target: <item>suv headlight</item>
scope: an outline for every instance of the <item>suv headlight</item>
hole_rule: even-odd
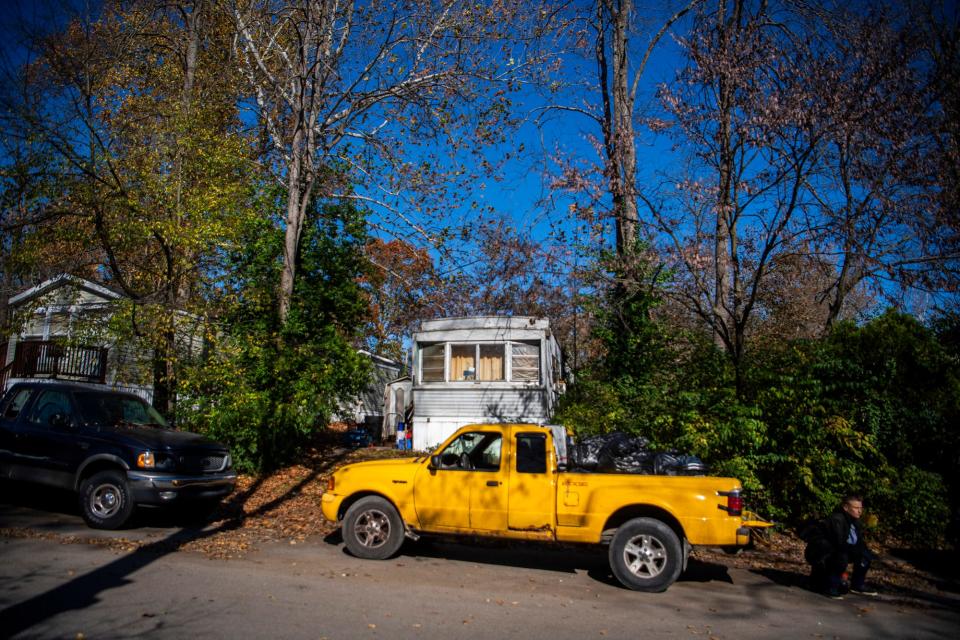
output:
[[[174,467],[174,460],[166,455],[160,454],[158,455],[151,451],[145,451],[138,454],[137,459],[137,468],[164,470],[172,470]]]

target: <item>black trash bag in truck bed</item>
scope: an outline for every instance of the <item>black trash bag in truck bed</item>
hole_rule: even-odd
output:
[[[653,473],[657,475],[685,476],[700,475],[705,475],[707,472],[707,466],[696,456],[680,454],[674,451],[657,453],[653,459]]]
[[[617,432],[607,434],[602,434],[585,438],[573,445],[569,453],[569,459],[572,468],[587,470],[596,470],[601,451],[610,443],[626,437],[624,434]]]
[[[596,468],[597,472],[616,473],[654,474],[653,462],[655,457],[654,451],[638,450],[617,456],[605,451],[601,453],[601,457]]]
[[[611,438],[599,453],[599,457],[596,470],[603,472],[626,473],[652,473],[652,468],[650,462],[652,458],[652,453],[649,449],[649,441],[642,437],[629,437],[622,434],[616,434],[621,437]]]
[[[571,468],[587,470],[601,470],[623,472],[628,472],[626,467],[635,468],[641,460],[645,460],[648,453],[649,440],[642,437],[631,437],[621,432],[608,433],[586,438],[572,447],[570,453],[570,460]],[[634,463],[614,463],[614,461],[625,461],[632,458]]]
[[[613,432],[589,437],[569,447],[569,464],[571,469],[609,473],[622,473],[672,475],[705,475],[708,467],[696,456],[679,454],[675,451],[657,452],[649,449],[649,440],[642,437],[632,437],[620,432]]]

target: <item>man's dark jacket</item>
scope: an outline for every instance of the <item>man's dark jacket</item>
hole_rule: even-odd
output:
[[[864,555],[867,551],[859,521],[840,509],[814,525],[803,537],[808,542],[805,552],[805,560],[812,565],[819,565],[826,562],[830,557],[842,553],[848,553],[852,555]],[[848,548],[847,542],[851,528],[855,529],[857,536],[857,541],[852,548]]]

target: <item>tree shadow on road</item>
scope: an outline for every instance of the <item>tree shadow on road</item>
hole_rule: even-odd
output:
[[[221,511],[226,517],[211,527],[202,523],[178,529],[163,538],[143,545],[116,560],[47,591],[0,611],[0,628],[4,637],[10,637],[27,630],[41,621],[66,612],[83,609],[97,603],[108,590],[124,586],[130,582],[129,576],[168,554],[175,552],[189,543],[213,537],[225,532],[242,527],[246,520],[260,516],[274,509],[298,493],[305,486],[336,466],[350,452],[344,451],[340,454],[328,456],[320,464],[315,464],[309,474],[291,486],[281,495],[248,512],[243,507],[264,481],[259,478],[242,491],[235,492],[224,501]],[[55,502],[46,507],[58,512],[63,507],[58,501],[63,498],[55,498]]]

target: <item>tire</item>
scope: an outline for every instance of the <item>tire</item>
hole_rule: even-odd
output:
[[[636,518],[626,522],[617,529],[609,548],[609,563],[614,576],[625,586],[633,590],[648,592],[663,592],[679,577],[683,567],[683,552],[681,542],[672,529],[661,521],[649,518]]]
[[[129,519],[134,509],[124,473],[117,471],[109,470],[99,472],[84,480],[80,487],[80,506],[83,518],[91,528],[100,529],[117,529],[123,526]]]
[[[354,556],[365,559],[386,559],[394,555],[403,543],[405,535],[403,522],[393,505],[383,498],[372,496],[360,499],[347,510],[341,529],[343,538],[347,548]]]

